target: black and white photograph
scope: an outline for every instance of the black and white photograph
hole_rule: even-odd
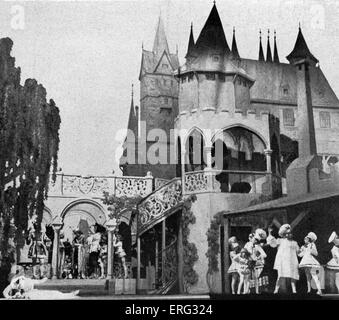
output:
[[[339,0],[267,0],[183,0],[87,0],[1,0],[0,9],[0,304],[6,300],[94,300],[131,301],[121,313],[126,320],[130,314],[157,318],[166,315],[211,315],[216,312],[208,301],[271,300],[339,300],[339,98]],[[141,307],[137,301],[172,301],[172,305],[165,310]]]

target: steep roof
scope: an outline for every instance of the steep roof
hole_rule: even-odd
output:
[[[273,60],[275,63],[279,63],[280,62],[279,59],[278,51],[277,47],[276,38],[276,33],[274,30],[274,55]]]
[[[293,65],[285,63],[263,63],[262,61],[247,59],[242,59],[240,65],[251,78],[256,79],[250,90],[251,94],[251,99],[273,101],[292,104],[297,104],[297,96],[296,87],[297,89],[296,69]],[[339,101],[322,71],[319,67],[310,66],[310,79],[312,99],[312,103],[314,107],[330,107],[339,108]],[[288,93],[284,93],[284,88],[288,89]]]
[[[194,50],[195,44],[193,32],[193,25],[191,22],[191,26],[189,39],[187,51],[185,58],[188,58],[192,56]]]
[[[204,49],[221,49],[223,52],[228,53],[230,52],[229,46],[228,46],[224,32],[221,20],[215,4],[214,4],[211,11],[201,32],[196,42],[196,50],[200,51],[204,51]]]
[[[261,35],[261,31],[260,29],[259,44],[259,55],[258,60],[261,61],[265,61],[263,50],[262,43]]]
[[[266,58],[266,62],[272,62],[273,60],[272,61],[272,56],[270,44],[270,33],[268,29],[267,44],[267,49]]]
[[[131,100],[130,111],[129,115],[128,126],[127,128],[133,131],[135,135],[136,136],[137,136],[138,130],[138,116],[135,109],[134,105],[133,88],[133,84],[132,87],[132,91]]]
[[[142,52],[142,57],[141,68],[139,78],[140,80],[140,76],[145,72],[148,73],[152,73],[155,72],[157,66],[162,56],[158,56],[152,52],[143,49]],[[169,59],[173,70],[175,70],[179,68],[179,60],[177,54],[167,54],[167,52],[165,52]]]
[[[162,55],[165,50],[169,55],[169,49],[168,44],[166,36],[163,22],[161,16],[159,16],[156,33],[154,40],[153,47],[152,51],[158,56],[158,55]]]
[[[292,62],[291,63],[295,60],[302,59],[307,59],[311,60],[317,64],[318,60],[310,51],[307,45],[303,35],[300,27],[299,26],[299,31],[297,37],[295,45],[291,53],[286,57],[288,61]]]
[[[231,54],[233,58],[240,58],[240,57],[237,46],[235,34],[235,28],[233,28],[233,34],[232,43]]]

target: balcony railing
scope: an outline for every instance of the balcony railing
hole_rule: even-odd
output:
[[[104,192],[108,192],[117,196],[118,197],[132,197],[139,196],[144,197],[150,194],[153,190],[152,186],[153,184],[153,178],[151,175],[143,177],[130,177],[132,176],[125,177],[103,176],[90,176],[70,175],[58,174],[55,183],[50,183],[49,188],[49,195],[56,196],[60,195],[63,196],[75,196],[84,195],[94,197],[102,197]]]
[[[185,173],[184,182],[184,194],[188,194],[209,192],[213,192],[217,193],[221,192],[248,193],[267,193],[269,189],[273,187],[272,184],[279,185],[280,178],[270,173],[259,171],[224,170],[223,171],[211,169],[211,170],[194,171]]]

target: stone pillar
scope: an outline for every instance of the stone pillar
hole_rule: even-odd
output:
[[[183,259],[183,242],[182,223],[182,214],[180,214],[180,218],[178,234],[177,243],[178,266],[178,279],[179,289],[179,293],[182,294],[184,293],[184,288],[183,269],[184,264]]]
[[[231,293],[230,288],[230,279],[228,274],[227,271],[229,269],[230,265],[229,246],[228,241],[229,243],[230,231],[230,218],[225,217],[224,216],[222,220],[223,222],[223,233],[224,251],[221,255],[221,259],[223,259],[223,263],[221,265],[223,266],[223,270],[221,273],[223,277],[224,275],[222,283],[223,284],[222,293],[229,294]]]
[[[137,272],[136,289],[136,293],[138,294],[140,290],[141,285],[140,272],[141,265],[140,244],[140,238],[141,237],[137,236]]]
[[[163,220],[162,223],[162,274],[162,285],[164,285],[165,279],[165,275],[164,268],[165,270],[166,251],[165,253],[166,245],[166,220]]]
[[[58,271],[59,265],[58,267],[59,253],[60,233],[61,228],[63,224],[63,222],[60,216],[58,216],[54,218],[52,222],[52,226],[54,231],[53,250],[52,255],[52,279],[57,279],[59,276]]]
[[[212,169],[212,146],[205,146],[204,149],[204,151],[206,155],[205,160],[206,158],[206,166],[205,170],[209,170]]]
[[[272,172],[271,164],[271,160],[272,150],[268,149],[264,150],[266,158],[266,171],[270,173]]]
[[[117,224],[116,219],[112,218],[107,221],[106,226],[106,227],[108,231],[108,246],[107,265],[107,279],[113,279],[114,257],[114,247],[113,243],[114,237],[114,232],[116,228]]]
[[[184,196],[185,192],[185,160],[186,152],[184,148],[182,148],[181,151],[181,171],[182,187],[182,193]]]

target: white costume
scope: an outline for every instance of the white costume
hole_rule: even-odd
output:
[[[35,300],[46,300],[69,299],[73,299],[78,295],[79,291],[75,291],[70,293],[63,293],[59,291],[55,290],[44,290],[34,289],[34,285],[44,283],[47,279],[47,278],[40,280],[36,280],[28,278],[24,276],[20,276],[18,277],[14,277],[9,285],[5,289],[3,292],[4,297],[8,299],[17,298],[21,298]],[[11,296],[11,290],[19,290],[19,295]]]
[[[278,278],[282,277],[291,278],[299,281],[298,262],[297,254],[299,250],[299,247],[296,241],[287,239],[286,238],[276,239],[272,236],[267,236],[267,242],[273,247],[278,246],[278,250],[276,256],[274,265],[274,269],[278,271]]]
[[[317,256],[318,254],[316,247],[317,246],[313,243],[310,243],[301,247],[301,251],[299,255],[302,259],[300,262],[299,267],[302,268],[320,268],[320,263],[316,260],[314,256]]]
[[[339,247],[335,246],[333,246],[333,248],[331,250],[332,258],[327,264],[327,268],[329,269],[338,270],[339,272]]]

